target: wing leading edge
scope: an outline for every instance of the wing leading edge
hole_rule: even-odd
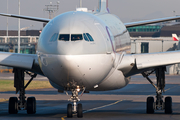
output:
[[[118,67],[118,70],[120,70],[126,75],[124,76],[128,76],[140,73],[149,69],[151,69],[162,66],[166,66],[175,64],[180,63],[180,51],[172,51],[170,52],[154,53],[140,54],[136,54],[124,55],[124,56],[121,62]]]
[[[13,67],[27,70],[38,74],[43,75],[43,73],[40,68],[38,61],[38,58],[36,54],[22,54],[12,53],[4,52],[0,52],[0,65],[5,66]]]
[[[156,23],[168,21],[180,19],[180,16],[175,16],[177,17],[172,17],[162,18],[149,20],[141,21],[126,23],[123,24],[128,28],[128,27],[132,27],[144,25]]]
[[[41,22],[48,22],[52,19],[41,18],[33,17],[28,16],[16,15],[12,14],[0,13],[1,16],[11,17],[15,18],[19,18],[29,20]]]

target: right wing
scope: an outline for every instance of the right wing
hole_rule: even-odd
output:
[[[36,54],[24,54],[12,53],[4,52],[0,52],[0,65],[4,66],[15,67],[13,68],[18,68],[26,70],[42,75],[44,75],[40,68],[38,61],[38,58]]]
[[[15,18],[19,18],[29,20],[41,22],[48,22],[52,19],[41,18],[33,17],[28,16],[16,15],[12,14],[0,13],[1,16],[11,17]]]

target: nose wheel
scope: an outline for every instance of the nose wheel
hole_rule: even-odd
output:
[[[76,112],[72,110],[74,109],[71,108],[73,108],[72,104],[68,104],[67,107],[67,116],[68,118],[72,118],[73,116],[73,112]],[[83,116],[82,104],[78,104],[77,107],[77,116],[78,118],[82,118]]]
[[[82,118],[83,117],[82,108],[82,104],[78,104],[77,109],[77,116],[78,118]]]
[[[79,86],[78,85],[76,89],[72,89],[71,92],[72,90],[72,95],[70,99],[68,100],[70,101],[74,104],[68,104],[67,107],[67,116],[68,118],[72,118],[73,116],[73,112],[75,115],[76,113],[78,118],[82,118],[83,116],[83,111],[82,104],[79,103],[79,104],[76,103],[80,101],[80,99],[78,97],[78,93],[80,90]]]
[[[72,108],[72,104],[68,104],[67,107],[67,116],[68,118],[72,118],[72,112],[73,114]]]

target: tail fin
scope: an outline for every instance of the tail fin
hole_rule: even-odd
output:
[[[172,34],[173,41],[179,41],[179,39],[176,34]]]
[[[99,12],[109,12],[108,5],[108,0],[99,0],[99,7],[98,8]]]

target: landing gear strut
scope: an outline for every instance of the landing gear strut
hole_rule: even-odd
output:
[[[72,95],[70,99],[68,100],[74,104],[72,105],[73,104],[68,104],[67,107],[67,117],[70,118],[74,115],[71,114],[76,113],[77,113],[77,117],[80,118],[84,117],[83,116],[82,108],[82,104],[79,103],[77,106],[77,102],[81,101],[80,100],[78,97],[78,93],[80,90],[79,86],[75,87],[77,88],[71,89],[72,93]]]
[[[23,110],[21,109],[27,110],[28,115],[29,114],[33,114],[36,113],[36,101],[35,97],[31,97],[27,98],[27,102],[26,100],[25,91],[26,88],[30,83],[33,79],[34,78],[38,75],[36,74],[31,74],[27,72],[25,72],[31,76],[31,78],[28,83],[24,86],[24,76],[25,78],[24,73],[25,71],[23,70],[14,68],[13,73],[14,71],[14,86],[16,89],[16,95],[19,91],[19,95],[18,99],[17,97],[10,97],[9,102],[9,114],[17,114],[18,112],[18,110]]]
[[[172,112],[172,98],[170,97],[166,97],[165,99],[165,103],[163,100],[162,92],[164,92],[165,82],[165,74],[166,68],[164,67],[160,67],[158,68],[157,68],[153,71],[149,73],[143,72],[142,75],[155,87],[156,91],[156,100],[154,103],[154,97],[148,97],[147,100],[147,108],[146,112],[151,114],[154,113],[154,110],[165,110],[166,115],[167,114],[171,114]],[[157,83],[156,85],[152,82],[148,76],[152,73],[155,72],[156,74]]]

